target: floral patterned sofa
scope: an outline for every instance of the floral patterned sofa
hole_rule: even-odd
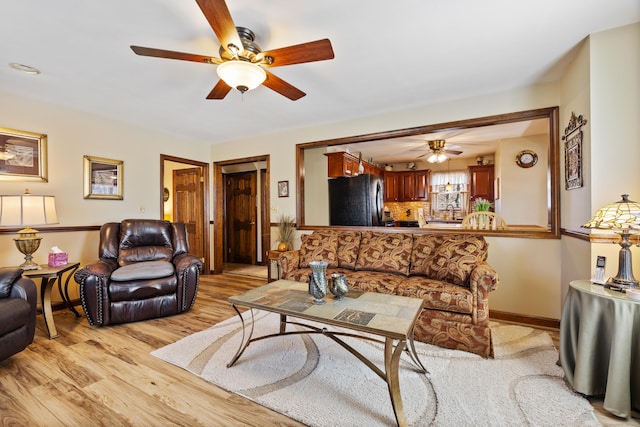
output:
[[[278,262],[283,279],[307,282],[310,273],[309,262],[316,260],[328,261],[327,275],[338,272],[346,275],[350,288],[366,291],[394,294],[425,299],[425,304],[414,331],[416,340],[446,348],[468,351],[487,357],[492,356],[491,331],[489,327],[488,295],[498,284],[497,272],[486,262],[488,251],[488,244],[482,236],[470,234],[428,234],[388,233],[373,231],[343,231],[325,229],[301,236],[302,242],[299,250],[283,252],[279,255]]]

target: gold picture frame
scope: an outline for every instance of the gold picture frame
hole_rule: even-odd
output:
[[[47,135],[31,132],[0,127],[0,180],[7,181],[48,181],[47,156]]]
[[[91,199],[123,200],[123,161],[84,155],[84,199]]]

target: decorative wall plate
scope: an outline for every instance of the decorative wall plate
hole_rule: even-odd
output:
[[[529,168],[533,166],[537,163],[538,159],[537,155],[534,151],[528,150],[523,150],[516,155],[516,164],[523,168]]]

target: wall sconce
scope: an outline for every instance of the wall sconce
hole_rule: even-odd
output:
[[[629,200],[627,194],[622,194],[622,200],[605,206],[599,209],[594,216],[585,224],[581,227],[593,229],[606,229],[614,231],[621,236],[620,245],[618,272],[616,276],[610,279],[608,285],[613,288],[622,289],[629,287],[638,287],[638,282],[633,275],[632,266],[632,258],[630,248],[632,244],[630,240],[630,236],[632,232],[632,228],[640,226],[640,204]]]
[[[57,224],[58,222],[54,196],[30,195],[28,188],[23,195],[0,195],[0,227],[17,226],[24,226],[26,227],[18,232],[18,237],[14,239],[17,248],[21,253],[25,255],[25,262],[18,267],[24,270],[29,270],[40,269],[39,265],[32,261],[32,255],[38,250],[42,238],[36,234],[39,232],[31,227],[31,225],[38,225]]]

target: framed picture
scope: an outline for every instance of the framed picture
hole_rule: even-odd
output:
[[[583,186],[582,171],[582,131],[578,131],[571,137],[566,139],[565,144],[565,186],[566,190],[579,188]]]
[[[123,200],[123,161],[89,156],[84,155],[84,199],[98,199]]]
[[[0,180],[10,181],[48,181],[47,170],[47,135],[5,128],[0,128]]]
[[[278,184],[278,197],[289,197],[289,181],[279,181]]]

